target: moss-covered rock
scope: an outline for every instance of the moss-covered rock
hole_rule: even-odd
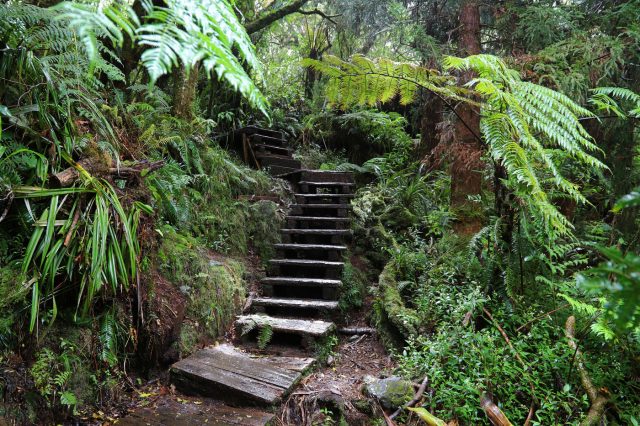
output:
[[[364,385],[363,392],[367,395],[378,400],[383,407],[389,409],[394,409],[402,406],[413,398],[414,391],[412,382],[395,376],[382,379],[377,379],[369,376],[365,376],[364,380]]]

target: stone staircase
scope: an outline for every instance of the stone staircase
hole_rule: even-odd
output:
[[[333,320],[338,309],[338,301],[347,242],[351,236],[349,213],[355,187],[352,174],[337,172],[300,170],[300,165],[292,156],[283,139],[275,133],[252,128],[242,135],[246,159],[257,161],[255,166],[267,168],[271,173],[289,179],[296,189],[296,202],[290,206],[290,212],[281,231],[282,242],[275,245],[277,256],[270,261],[266,276],[261,282],[261,291],[244,314],[237,317],[235,324],[237,346],[223,344],[203,349],[173,365],[170,371],[171,383],[181,392],[214,398],[236,407],[251,406],[272,407],[280,402],[295,386],[305,372],[314,365],[313,350],[316,342],[321,342],[337,329]],[[273,347],[292,349],[277,352],[295,353],[295,356],[265,355],[265,351],[257,351],[256,339],[264,328],[269,328]],[[263,425],[269,423],[269,413],[261,411],[259,416],[253,415],[248,425]],[[242,417],[244,408],[238,408],[237,414]]]

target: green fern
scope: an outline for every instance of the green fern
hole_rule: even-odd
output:
[[[265,325],[260,326],[259,333],[257,339],[257,344],[258,348],[262,350],[266,348],[273,336],[273,331],[272,327],[268,324],[263,324]]]
[[[153,82],[176,67],[183,66],[189,71],[200,62],[209,76],[215,75],[244,96],[250,104],[266,114],[267,102],[249,74],[245,70],[244,65],[259,77],[261,73],[261,65],[256,57],[253,44],[239,21],[229,0],[165,0],[165,6],[159,6],[145,1],[146,15],[144,19],[145,24],[140,26],[140,20],[126,2],[116,1],[105,7],[72,2],[64,2],[54,8],[61,13],[58,19],[63,20],[75,31],[82,42],[92,67],[104,63],[99,48],[101,39],[106,39],[116,46],[122,45],[125,32],[131,40],[145,47],[141,60]]]
[[[481,132],[493,159],[504,166],[508,174],[507,184],[531,214],[538,218],[551,236],[570,234],[572,226],[553,204],[548,194],[552,192],[580,203],[586,202],[577,185],[567,180],[559,170],[558,152],[565,153],[569,158],[594,170],[607,169],[594,155],[601,153],[580,123],[579,118],[594,116],[589,111],[581,107],[559,92],[521,80],[517,72],[511,69],[500,59],[491,55],[477,55],[464,58],[446,57],[443,64],[446,71],[472,70],[478,76],[463,87],[457,87],[453,76],[411,64],[397,63],[382,59],[372,61],[360,56],[353,57],[349,63],[330,56],[322,61],[307,60],[303,63],[328,76],[327,96],[330,101],[343,107],[359,104],[373,104],[387,101],[397,95],[404,104],[413,101],[419,89],[429,90],[447,101],[475,102],[472,96],[479,95],[482,101]]]

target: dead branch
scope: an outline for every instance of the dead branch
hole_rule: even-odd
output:
[[[332,19],[341,16],[340,14],[336,15],[328,15],[316,8],[317,9],[309,10],[299,10],[297,13],[305,15],[315,15],[313,14],[320,16],[325,19],[336,25],[336,22]]]
[[[576,365],[581,381],[583,387],[589,398],[591,405],[586,417],[579,426],[595,426],[599,424],[600,420],[603,416],[609,397],[607,393],[599,391],[594,385],[584,364],[582,352],[581,352],[575,339],[575,317],[571,316],[567,318],[565,326],[565,334],[568,340],[568,345],[575,352]]]
[[[371,334],[371,335],[376,333],[376,330],[374,328],[366,327],[345,327],[338,329],[339,334],[350,335]]]
[[[428,378],[425,376],[420,386],[414,396],[414,398],[403,406],[398,408],[398,409],[388,417],[392,420],[400,414],[406,408],[415,406],[421,399],[424,392],[426,388],[428,382]]]
[[[555,309],[545,313],[536,317],[530,321],[517,328],[516,331],[518,333],[523,329],[530,325],[534,322],[552,314],[561,310],[569,306],[571,306],[567,303]]]
[[[57,182],[60,187],[68,187],[72,185],[76,182],[80,175],[79,168],[84,169],[91,174],[107,174],[119,177],[130,177],[138,175],[144,172],[149,173],[158,169],[165,165],[165,161],[161,160],[153,162],[142,162],[126,167],[111,167],[105,170],[102,165],[91,159],[87,158],[78,161],[77,164],[53,175],[53,177]]]

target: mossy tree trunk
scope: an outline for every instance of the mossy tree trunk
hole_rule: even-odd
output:
[[[181,118],[188,119],[192,118],[193,114],[192,105],[195,98],[198,79],[199,64],[197,63],[188,71],[183,67],[177,69],[174,73],[173,113],[175,115]]]

